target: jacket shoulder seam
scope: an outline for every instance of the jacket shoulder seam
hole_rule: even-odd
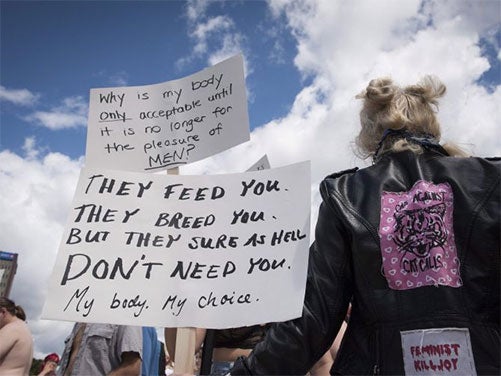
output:
[[[344,175],[354,173],[360,168],[357,167],[355,167],[351,169],[342,170],[334,173],[327,176],[326,179],[335,179]]]

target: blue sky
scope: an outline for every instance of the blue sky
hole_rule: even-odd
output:
[[[266,153],[273,168],[310,159],[312,168],[312,220],[314,224],[319,202],[318,183],[327,174],[355,166],[363,167],[370,162],[358,159],[353,153],[352,142],[357,133],[360,104],[354,97],[375,77],[390,76],[399,84],[413,84],[426,74],[435,74],[447,85],[447,95],[440,100],[438,116],[442,126],[442,142],[454,142],[474,154],[484,156],[501,155],[500,126],[501,80],[500,63],[501,3],[497,0],[318,0],[220,1],[190,1],[56,1],[0,1],[0,250],[20,253],[19,266],[11,297],[26,309],[38,356],[61,350],[71,324],[40,319],[48,281],[54,263],[80,170],[85,162],[86,120],[90,88],[154,84],[186,76],[238,53],[244,55],[251,131],[250,141],[214,156],[180,168],[182,174],[209,174],[244,171]]]
[[[86,104],[90,87],[143,85],[167,81],[188,75],[209,66],[206,54],[193,55],[193,50],[199,40],[189,35],[196,25],[186,16],[187,3],[182,1],[54,1],[2,1],[2,20],[1,24],[2,48],[1,74],[3,87],[9,90],[27,89],[38,98],[35,103],[23,108],[7,103],[2,103],[0,148],[20,153],[26,136],[35,136],[40,148],[64,153],[74,158],[85,154],[86,123],[68,124],[57,132],[35,119],[26,117],[38,111],[53,112],[57,109],[76,110],[63,104],[67,98],[78,98],[78,104]],[[233,30],[238,31],[239,37],[228,43],[236,43],[240,37],[245,44],[246,56],[251,66],[247,79],[251,128],[286,114],[301,84],[300,73],[291,63],[295,53],[294,39],[267,12],[267,4],[262,1],[252,1],[245,4],[238,2],[219,2],[208,8],[206,14],[197,17],[197,22],[216,17],[221,13],[232,15],[214,34],[205,34],[207,48],[219,49],[225,41],[220,39],[220,33]]]

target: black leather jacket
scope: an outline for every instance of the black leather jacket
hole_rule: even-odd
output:
[[[230,374],[305,374],[331,345],[345,316],[350,300],[352,304],[352,314],[339,352],[330,374],[362,375],[373,374],[405,374],[404,368],[401,332],[416,329],[447,328],[468,328],[475,366],[477,374],[500,375],[500,159],[456,158],[429,151],[417,155],[409,151],[387,154],[371,167],[346,171],[327,177],[320,186],[323,201],[320,207],[314,242],[310,250],[306,293],[302,317],[283,323],[274,324],[249,357],[236,363]],[[420,180],[438,185],[446,183],[453,203],[448,206],[449,220],[444,216],[445,208],[440,202],[446,195],[425,194],[421,191],[412,189]],[[391,228],[397,260],[383,261],[386,248],[382,249],[382,218],[396,221]],[[392,208],[392,216],[383,216],[383,192],[394,192],[385,199],[395,198],[394,193],[411,192],[404,204]],[[392,261],[417,278],[407,282],[415,285],[411,288],[398,288],[395,277],[389,276]],[[428,208],[416,210],[407,205],[413,201],[427,201]],[[433,278],[441,269],[446,279]],[[444,252],[454,242],[453,253]],[[415,286],[418,280],[424,281],[425,285]],[[406,210],[406,217],[398,216]]]

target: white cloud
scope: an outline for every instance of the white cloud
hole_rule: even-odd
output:
[[[219,15],[212,17],[207,17],[207,10],[210,6],[210,2],[202,1],[189,1],[187,9],[187,16],[189,23],[189,35],[195,43],[191,55],[179,58],[175,63],[178,69],[190,62],[195,58],[206,57],[207,63],[210,66],[214,65],[237,54],[242,53],[244,61],[244,73],[246,77],[252,73],[253,68],[246,56],[246,38],[243,34],[236,31],[236,26],[234,22],[229,16],[223,15]],[[252,102],[255,94],[248,89],[247,96],[249,101]]]
[[[49,274],[52,269],[65,222],[75,188],[82,161],[74,161],[61,154],[55,153],[48,154],[42,159],[34,159],[34,140],[26,142],[27,148],[32,151],[26,160],[8,151],[0,152],[0,229],[0,243],[5,251],[18,253],[18,267],[10,297],[25,309],[30,327],[36,339],[36,349],[40,356],[57,350],[61,353],[63,343],[61,338],[68,333],[67,324],[56,322],[39,320],[46,294]],[[59,341],[51,341],[54,336],[59,337]]]
[[[208,60],[209,65],[213,65],[218,63],[237,54],[242,52],[242,34],[227,34],[222,38],[222,42],[219,50],[212,52],[209,57]],[[249,74],[249,64],[247,60],[245,64],[246,68],[246,74]]]
[[[39,98],[39,94],[35,94],[27,89],[10,89],[3,87],[5,86],[0,85],[0,101],[7,101],[13,103],[17,105],[30,106],[36,104]]]
[[[122,70],[112,73],[110,73],[105,70],[102,70],[98,72],[93,74],[93,76],[97,77],[104,80],[108,82],[108,84],[114,87],[116,87],[127,86],[128,84],[129,79],[129,75],[126,71]]]
[[[222,45],[212,53],[208,60],[210,62],[215,60],[222,55],[226,56],[228,49],[240,51],[240,47],[239,43],[242,37],[238,34],[231,34],[231,29],[235,28],[233,22],[228,16],[216,16],[203,21],[205,18],[200,15],[199,17],[189,18],[190,22],[189,26],[190,30],[189,35],[194,41],[194,46],[192,50],[192,54],[189,56],[182,57],[177,60],[176,65],[179,68],[192,61],[194,58],[201,57],[209,53],[209,45],[211,46],[211,50],[214,51],[213,44]],[[215,37],[216,42],[213,41]]]
[[[228,15],[218,15],[211,17],[207,17],[207,10],[211,4],[209,1],[189,1],[186,12],[188,21],[189,35],[194,42],[191,55],[179,58],[175,64],[179,68],[197,58],[207,56],[208,65],[213,65],[225,59],[245,51],[245,36],[237,32],[235,23]],[[250,66],[249,61],[245,60],[246,74],[250,73]],[[218,2],[212,2],[212,4],[218,4]]]
[[[48,128],[52,130],[59,130],[69,128],[75,128],[81,126],[86,126],[87,122],[87,103],[81,95],[64,99],[62,104],[47,111],[37,111],[25,117],[25,120]]]
[[[233,172],[242,171],[266,152],[273,167],[308,159],[312,161],[312,214],[314,222],[319,202],[317,184],[326,174],[355,166],[364,167],[368,162],[359,160],[353,155],[352,144],[358,130],[358,114],[360,103],[353,97],[365,87],[371,78],[388,74],[401,84],[414,83],[425,74],[437,74],[448,87],[448,93],[441,103],[439,117],[443,126],[443,140],[455,142],[482,155],[501,155],[501,143],[494,136],[500,120],[500,88],[490,93],[476,83],[482,74],[489,69],[489,64],[479,45],[480,38],[499,24],[499,15],[492,17],[492,4],[487,4],[485,12],[467,13],[468,4],[462,1],[450,9],[439,1],[411,1],[387,0],[384,4],[365,1],[271,1],[270,8],[276,17],[286,16],[290,31],[297,41],[296,68],[305,76],[311,76],[312,84],[299,92],[289,114],[283,118],[273,120],[252,132],[250,143],[235,148],[215,158],[185,167],[182,173],[208,173],[229,171]]]
[[[26,138],[22,148],[25,153],[27,159],[30,160],[37,158],[40,152],[39,151],[36,147],[36,140],[34,136]]]
[[[127,72],[123,71],[119,71],[109,76],[109,83],[112,85],[121,87],[122,86],[127,86],[129,78],[129,76]]]
[[[196,39],[196,43],[194,49],[194,53],[197,55],[201,55],[207,52],[207,40],[212,35],[216,33],[220,33],[230,29],[233,27],[233,22],[228,17],[222,16],[217,16],[207,20],[207,22],[203,23],[199,23],[195,25],[194,29],[191,33],[192,38]]]
[[[189,21],[194,22],[205,15],[205,12],[209,4],[209,2],[205,0],[188,0],[187,3],[187,8],[186,13]]]
[[[477,33],[484,34],[489,32],[493,27],[498,29],[501,15],[501,2],[494,0],[479,0],[475,1],[465,0],[444,0],[442,1],[430,1],[424,2],[423,12],[429,14],[436,23],[447,22],[453,19],[459,19],[463,27],[463,31],[467,33]]]

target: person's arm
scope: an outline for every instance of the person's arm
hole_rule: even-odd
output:
[[[142,328],[138,326],[126,326],[118,325],[115,334],[116,347],[112,350],[119,354],[120,354],[120,363],[118,367],[110,372],[110,375],[117,376],[117,375],[126,376],[132,375],[137,376],[141,374],[141,363],[143,347],[142,332]]]
[[[177,328],[164,328],[164,332],[165,344],[169,358],[169,363],[170,365],[173,361],[174,363],[175,351],[175,346],[177,335]]]
[[[344,320],[342,324],[342,325],[337,335],[333,344],[330,349],[331,356],[333,360],[333,362],[336,358],[344,335],[347,328],[347,324]]]
[[[330,374],[330,370],[336,358],[339,348],[347,327],[346,321],[343,321],[342,325],[332,345],[329,350],[325,353],[319,361],[317,361],[310,371],[310,376],[321,376]]]
[[[44,376],[51,373],[51,372],[54,374],[56,370],[57,366],[56,363],[52,362],[46,362],[42,370],[37,376]]]
[[[0,330],[0,363],[3,361],[4,357],[8,354],[15,344],[17,340],[17,337],[15,333],[8,324],[1,329]]]
[[[309,372],[310,376],[328,376],[330,373],[330,369],[333,363],[333,359],[330,350],[328,350],[314,365]]]
[[[282,323],[273,324],[267,333],[265,340],[258,344],[247,359],[238,361],[230,372],[231,375],[248,374],[306,374],[311,367],[327,352],[340,328],[346,313],[353,289],[351,268],[350,233],[339,218],[341,217],[336,208],[329,200],[329,194],[323,190],[324,201],[320,207],[319,216],[316,228],[316,239],[310,250],[307,283],[302,317]]]
[[[132,352],[123,352],[121,356],[121,362],[118,368],[111,371],[108,375],[111,376],[136,376],[140,375],[141,367],[141,358],[139,353],[130,351]]]

